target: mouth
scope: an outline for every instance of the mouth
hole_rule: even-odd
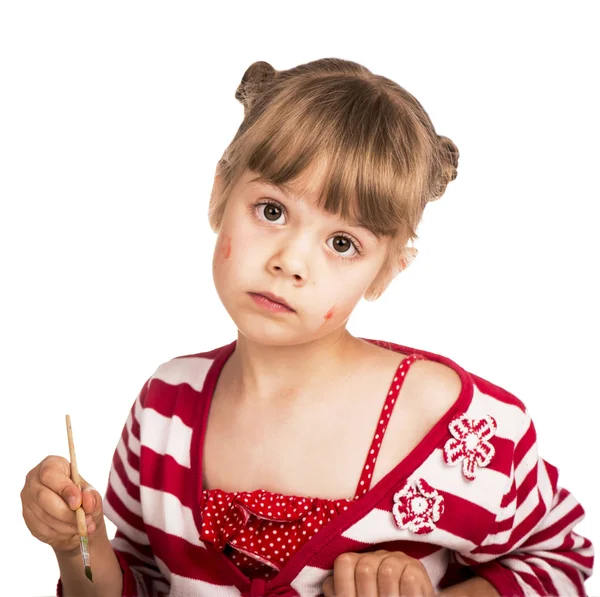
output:
[[[251,292],[249,293],[256,302],[272,310],[277,310],[281,311],[294,312],[294,310],[289,305],[283,298],[268,292],[263,292],[257,293]]]

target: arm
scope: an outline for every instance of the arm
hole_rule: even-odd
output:
[[[531,595],[585,595],[584,581],[591,575],[593,560],[593,549],[589,540],[578,535],[572,530],[584,515],[584,510],[568,491],[558,487],[558,470],[539,457],[535,429],[530,417],[526,417],[526,423],[515,443],[512,474],[497,513],[495,524],[481,545],[469,553],[455,553],[457,562],[470,567],[474,574],[485,579],[494,586],[500,595],[520,596]],[[449,589],[458,589],[458,585]]]
[[[77,596],[102,597],[118,597],[122,595],[123,575],[116,556],[107,536],[105,527],[90,546],[90,555],[94,579],[93,585],[85,576],[79,551],[73,554],[56,554],[59,567],[62,586],[58,593],[65,597]]]
[[[105,513],[117,528],[115,536],[111,543],[123,574],[123,590],[122,597],[160,597],[169,593],[170,587],[160,570],[153,553],[146,531],[144,514],[140,497],[140,429],[142,412],[150,384],[151,377],[144,385],[130,412],[114,454],[105,501]]]
[[[98,540],[89,546],[94,585],[84,576],[80,556],[74,557],[66,556],[58,559],[61,576],[58,587],[58,597],[82,596],[97,597],[160,597],[169,593],[169,584],[160,571],[156,561],[146,532],[140,494],[140,416],[151,379],[145,383],[130,412],[113,457],[107,492],[103,502],[104,514],[118,527],[114,539],[109,541],[103,524],[103,533],[98,533]]]
[[[32,535],[53,548],[64,583],[59,579],[57,590],[58,596],[71,597],[118,597],[121,593],[122,575],[113,550],[108,540],[104,521],[101,496],[81,476],[77,485],[71,480],[71,464],[63,457],[50,455],[45,458],[27,474],[21,496],[24,520]],[[89,548],[98,582],[94,585],[85,577],[75,512],[79,507],[85,512],[88,534]]]

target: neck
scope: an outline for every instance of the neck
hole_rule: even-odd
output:
[[[363,341],[355,338],[344,328],[318,340],[302,344],[289,346],[271,346],[255,343],[239,333],[235,350],[226,364],[229,369],[228,376],[231,388],[236,394],[254,402],[265,403],[284,400],[289,400],[320,391],[342,375],[349,374],[353,359],[349,357],[362,348]]]

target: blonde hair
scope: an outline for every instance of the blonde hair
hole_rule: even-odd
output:
[[[220,178],[222,192],[211,197],[209,208],[209,220],[213,230],[218,231],[231,189],[247,168],[273,184],[283,185],[296,179],[318,160],[324,160],[326,173],[318,204],[327,211],[358,222],[378,236],[389,236],[392,241],[384,267],[365,296],[368,301],[377,298],[387,285],[386,278],[401,269],[400,262],[406,244],[418,238],[416,231],[427,203],[442,196],[448,183],[456,178],[459,152],[451,139],[437,135],[429,117],[417,99],[390,79],[373,73],[362,65],[341,59],[325,58],[279,72],[266,62],[255,62],[245,72],[234,96],[244,105],[244,120],[218,163],[217,174]]]

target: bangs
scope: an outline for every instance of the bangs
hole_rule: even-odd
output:
[[[267,97],[257,106],[251,119],[235,139],[231,150],[237,157],[237,175],[246,169],[256,172],[266,181],[283,187],[298,181],[307,170],[320,165],[324,172],[318,200],[321,208],[346,220],[355,222],[379,237],[401,233],[405,237],[417,235],[410,224],[426,202],[426,198],[416,206],[413,195],[426,185],[421,164],[415,157],[423,155],[423,136],[419,134],[419,123],[413,118],[400,119],[391,117],[399,111],[383,87],[376,88],[360,77],[337,76],[329,74],[326,78],[299,79],[278,94],[276,98]]]

